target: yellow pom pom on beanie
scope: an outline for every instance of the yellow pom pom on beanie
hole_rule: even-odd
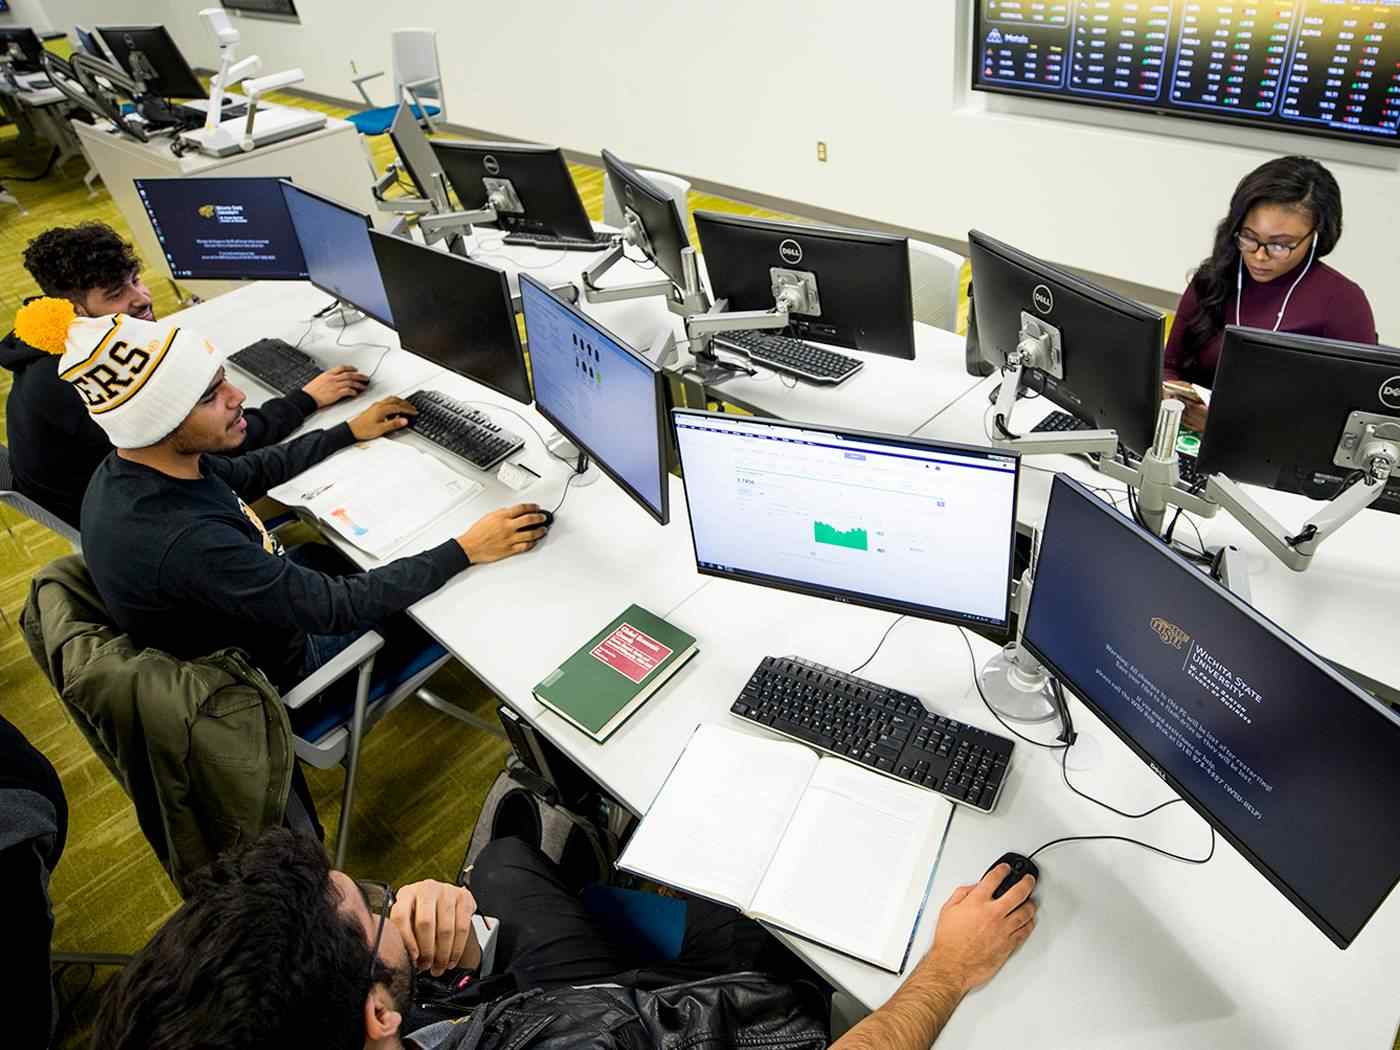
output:
[[[44,297],[24,305],[16,314],[14,329],[17,336],[27,344],[50,354],[61,355],[65,352],[69,327],[76,318],[76,310],[68,300]]]

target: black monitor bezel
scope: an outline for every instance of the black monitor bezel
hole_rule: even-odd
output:
[[[543,144],[484,142],[470,142],[436,139],[430,139],[429,143],[442,168],[445,177],[463,208],[470,211],[474,206],[475,196],[465,196],[443,160],[443,154],[505,154],[519,157],[554,158],[562,175],[561,187],[566,185],[571,192],[577,218],[581,220],[579,227],[573,232],[555,230],[556,234],[567,236],[582,236],[584,229],[591,236],[593,227],[562,148]],[[481,224],[496,227],[509,232],[509,223]],[[485,189],[481,186],[479,195],[484,201]],[[530,215],[527,210],[524,220],[532,222]]]
[[[886,444],[963,456],[972,455],[1011,461],[1014,467],[1013,491],[1007,541],[1005,619],[993,621],[869,595],[806,584],[792,579],[745,571],[722,571],[706,567],[699,558],[688,487],[686,491],[687,516],[697,574],[711,576],[909,616],[920,619],[1006,634],[1011,628],[1011,607],[1017,528],[1016,512],[1021,472],[1021,456],[1017,451],[906,436],[868,432],[837,426],[773,418],[739,417],[726,413],[676,407],[672,409],[671,416],[683,484],[686,478],[677,421],[681,419],[710,419],[730,425],[737,423],[789,428],[806,432],[818,432],[875,444]]]
[[[281,180],[283,186],[311,197],[323,203],[363,219],[369,232],[374,229],[371,217],[351,206],[327,196],[297,185],[288,180]],[[307,282],[320,291],[331,296],[338,302],[344,302],[358,310],[366,316],[392,329],[394,325],[392,318],[381,317],[362,305],[343,299],[335,290],[325,287],[308,275]],[[371,243],[371,258],[376,274],[378,274],[378,263],[374,256]],[[387,304],[387,291],[385,297]],[[382,286],[382,275],[380,279]],[[295,232],[295,222],[293,228]]]
[[[1156,353],[1151,359],[1154,363],[1155,379],[1150,386],[1155,395],[1150,413],[1142,419],[1143,429],[1138,436],[1146,438],[1139,450],[1119,432],[1119,442],[1137,455],[1144,454],[1151,445],[1160,406],[1166,327],[1166,319],[1163,313],[1075,275],[1060,267],[1042,260],[976,229],[968,231],[969,258],[979,250],[1035,274],[1044,283],[1061,285],[1082,298],[1089,300],[1106,309],[1115,311],[1131,321],[1155,324],[1157,328]],[[1046,388],[1044,373],[1028,369],[1022,380],[1023,387],[1043,396],[1071,415],[1079,415],[1075,407],[1058,399],[1053,391]],[[994,357],[985,340],[981,340],[978,347],[983,359],[997,368],[1005,368],[1005,357]],[[976,268],[973,264],[970,287],[974,314],[976,310]],[[1073,383],[1059,381],[1073,390]],[[1091,420],[1097,427],[1099,421]]]
[[[605,178],[624,184],[648,197],[654,205],[664,207],[674,220],[674,227],[668,232],[678,235],[678,256],[676,260],[676,272],[672,273],[668,267],[671,260],[664,261],[652,252],[646,252],[648,259],[678,288],[683,288],[685,284],[683,257],[680,253],[687,247],[691,247],[689,233],[684,217],[676,201],[630,165],[608,150],[603,148],[601,155],[605,169]],[[625,195],[622,186],[614,185],[614,192],[621,206]],[[654,238],[649,229],[648,236]]]
[[[1208,807],[1187,790],[1177,778],[1157,765],[1146,749],[1095,704],[1034,641],[1029,631],[1038,591],[1033,587],[1020,640],[1020,644],[1164,782],[1341,950],[1355,941],[1333,927],[1236,835],[1212,816]],[[1343,689],[1361,701],[1382,718],[1400,728],[1400,717],[1390,713],[1380,702],[1341,675],[1289,633],[1156,538],[1149,535],[1122,513],[1092,493],[1085,485],[1063,474],[1055,475],[1045,513],[1047,522],[1062,484],[1118,525],[1136,534],[1144,546],[1173,563],[1181,573],[1187,574],[1280,640],[1296,648],[1301,656]],[[1400,882],[1400,874],[1361,924],[1358,936]],[[1041,558],[1052,548],[1042,543]]]
[[[513,363],[517,364],[524,389],[531,394],[522,400],[515,393],[462,369],[453,367],[436,358],[410,346],[404,341],[400,330],[400,349],[447,371],[492,390],[518,403],[529,405],[533,403],[533,389],[515,317],[515,313],[507,276],[503,271],[483,263],[424,245],[405,237],[400,237],[370,229],[371,246],[374,251],[391,309],[393,305],[388,281],[384,279],[384,269],[374,245],[381,242],[393,242],[419,252],[431,253],[434,264],[470,269],[496,275],[499,280],[503,313],[508,317],[514,352]]]
[[[1277,476],[1267,481],[1262,473],[1235,476],[1225,469],[1238,457],[1236,447],[1216,456],[1210,439],[1212,419],[1228,419],[1228,413],[1237,406],[1257,403],[1254,398],[1237,395],[1230,388],[1237,383],[1235,376],[1241,374],[1240,386],[1245,386],[1252,366],[1240,364],[1256,348],[1266,352],[1279,350],[1298,355],[1305,361],[1349,362],[1393,367],[1400,375],[1400,348],[1292,333],[1276,332],[1247,326],[1227,325],[1222,336],[1221,352],[1212,387],[1212,403],[1198,456],[1198,466],[1204,473],[1224,473],[1235,481],[1312,498],[1320,498],[1310,493],[1279,486]],[[1341,475],[1349,471],[1333,464],[1330,454],[1319,458],[1313,466],[1324,464]],[[1386,485],[1392,490],[1400,489],[1400,479],[1391,478]],[[1214,389],[1222,387],[1226,395],[1217,401]],[[1269,411],[1287,411],[1287,406],[1272,405]],[[1345,418],[1338,421],[1338,438]],[[1254,452],[1254,448],[1246,448],[1246,454]],[[1219,467],[1214,466],[1217,460],[1223,460]],[[1400,411],[1391,410],[1399,419]],[[1216,434],[1222,425],[1216,423]]]
[[[1293,125],[1282,122],[1263,123],[1221,114],[1189,112],[1173,107],[1150,103],[1137,103],[1105,98],[1080,98],[1063,89],[1052,92],[1041,88],[992,85],[979,82],[978,71],[980,66],[978,43],[982,38],[982,2],[973,0],[973,21],[969,55],[970,90],[977,92],[1023,98],[1030,98],[1042,102],[1087,109],[1103,108],[1120,112],[1130,112],[1152,117],[1162,116],[1194,122],[1252,128],[1260,132],[1324,138],[1389,148],[1400,148],[1400,135],[1388,137]]]
[[[144,178],[133,178],[132,183],[143,206],[143,211],[154,226],[150,210],[140,192],[143,184],[161,182],[178,182],[188,184],[194,182],[243,182],[253,180],[276,183],[285,205],[285,196],[281,194],[280,183],[294,181],[289,177],[265,176],[209,176],[197,175],[182,179],[164,177]],[[290,276],[269,276],[261,274],[240,276],[231,276],[227,274],[197,275],[179,278],[183,280],[275,281],[307,281],[308,277],[304,275]],[[175,268],[170,261],[169,254],[162,245],[162,253],[172,274]],[[302,250],[298,239],[298,250]],[[295,229],[292,234],[295,240]]]
[[[135,76],[124,60],[130,51],[120,52],[107,38],[107,34],[136,32],[158,34],[169,49],[166,57],[178,59],[183,73],[189,79],[176,87],[195,88],[195,93],[157,89],[154,93],[164,99],[184,98],[208,100],[209,96],[206,90],[195,75],[186,58],[174,40],[167,27],[162,24],[99,26],[95,28],[112,61],[130,76]]]
[[[534,408],[566,438],[584,453],[628,495],[661,525],[668,525],[670,518],[669,477],[668,462],[669,390],[664,371],[646,357],[575,306],[560,298],[546,284],[521,271],[519,278],[552,298],[605,337],[628,352],[652,374],[655,394],[656,433],[661,504],[659,513],[648,501],[614,470],[540,401],[537,386]],[[528,352],[530,341],[527,320],[525,343]],[[524,316],[523,294],[521,312]]]
[[[822,226],[704,210],[692,214],[703,255],[704,240],[703,229],[708,226],[761,231],[780,238],[801,238],[859,247],[866,246],[902,249],[904,276],[896,285],[895,294],[903,293],[899,308],[899,321],[908,320],[908,334],[907,353],[888,353],[866,347],[848,347],[859,351],[902,360],[914,360],[916,356],[916,342],[912,287],[912,276],[907,236],[849,228]],[[712,295],[715,300],[730,298],[723,291],[724,277],[707,266],[707,274]],[[803,334],[804,339],[821,343],[821,338]]]
[[[0,39],[8,38],[21,46],[27,63],[34,67],[34,73],[44,70],[42,61],[45,50],[42,39],[32,26],[14,25],[0,26]],[[31,40],[37,45],[37,51],[32,53],[22,45],[26,42]],[[19,75],[29,75],[23,72]]]

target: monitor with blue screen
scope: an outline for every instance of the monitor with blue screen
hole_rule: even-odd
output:
[[[393,316],[369,236],[371,225],[369,216],[350,207],[283,181],[281,185],[292,224],[305,256],[308,279],[314,286],[382,323],[394,328]]]
[[[669,518],[666,426],[666,390],[661,370],[578,310],[555,297],[544,285],[522,272],[520,290],[537,410],[664,526]]]
[[[243,280],[306,280],[306,262],[277,177],[249,177],[245,178],[179,178],[134,180],[138,195],[175,279]]]
[[[1267,619],[1084,487],[1060,474],[1053,483],[1023,638],[1024,646],[1332,941],[1345,949],[1400,880],[1400,824],[1394,812],[1400,793],[1400,719]]]

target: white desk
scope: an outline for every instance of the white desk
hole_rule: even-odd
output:
[[[1207,546],[1234,545],[1246,554],[1252,605],[1321,655],[1388,684],[1400,688],[1400,647],[1375,643],[1382,617],[1390,615],[1400,594],[1400,550],[1393,541],[1400,522],[1391,514],[1366,510],[1320,546],[1309,570],[1298,574],[1286,568],[1260,542],[1222,510],[1212,519],[1194,518]],[[1054,472],[1064,472],[1084,483],[1122,492],[1124,485],[1099,473],[1082,458],[1055,455],[1024,457],[1017,516],[1022,523],[1039,525],[1043,520]],[[998,376],[983,380],[917,434],[934,439],[987,444],[983,422]],[[1322,505],[1307,498],[1249,486],[1250,494],[1285,523],[1299,525]],[[1022,402],[1016,410],[1013,429],[1023,433],[1056,407],[1045,399]],[[1186,522],[1194,516],[1183,514],[1175,535],[1194,544],[1197,537]]]
[[[762,415],[770,415],[790,420],[848,427],[878,433],[912,434],[920,430],[979,381],[964,370],[964,337],[920,323],[915,323],[915,357],[914,361],[832,347],[838,352],[865,362],[862,369],[843,383],[834,387],[793,380],[761,367],[756,378],[741,374],[710,386],[714,397]]]
[[[851,668],[868,656],[892,615],[696,575],[678,485],[673,480],[673,523],[661,530],[605,477],[589,487],[571,490],[549,537],[532,553],[468,571],[410,611],[460,659],[627,806],[645,811],[697,723],[739,724],[726,711],[762,655],[792,653]],[[1222,840],[1210,865],[1192,868],[1116,843],[1065,844],[1041,855],[1040,929],[993,982],[964,1002],[939,1047],[999,1047],[1031,1041],[1046,1048],[1089,1048],[1386,1047],[1398,1020],[1391,987],[1400,934],[1400,904],[1391,898],[1348,951],[1340,953]],[[1191,854],[1205,851],[1207,827],[1181,804],[1139,823],[1118,819],[1070,793],[1061,782],[1057,756],[1019,742],[997,814],[955,812],[914,949],[917,959],[930,943],[938,908],[957,884],[975,881],[998,856],[1068,834],[1123,833]],[[700,653],[602,747],[535,704],[529,688],[632,600],[640,602],[698,636]],[[908,619],[893,631],[865,675],[920,696],[931,709],[999,732],[973,687],[973,664],[955,628]],[[238,345],[291,326],[325,300],[305,286],[258,286],[183,313],[180,320]],[[1131,810],[1164,799],[1163,784],[1083,708],[1072,700],[1079,732],[1096,740],[1104,755],[1098,766],[1072,775],[1079,787]],[[465,467],[488,488],[414,540],[419,549],[454,534],[492,507],[528,500],[554,506],[565,469],[546,458],[532,435],[523,458],[547,476],[519,496]],[[872,1009],[889,997],[901,979],[789,937],[788,943],[832,982]],[[422,380],[462,397],[473,385],[429,368]],[[395,378],[415,373],[409,355],[391,352],[384,365]],[[328,364],[335,362],[319,330],[304,345]],[[993,652],[991,644],[973,636],[977,664]],[[370,338],[372,321],[350,330],[355,340]],[[339,407],[342,418],[362,408],[368,397]],[[334,410],[313,417],[313,427],[336,421]],[[477,387],[481,401],[508,402]]]
[[[165,133],[142,144],[104,125],[71,124],[131,230],[143,262],[170,278],[170,269],[132,182],[138,178],[226,177],[266,176],[291,178],[298,184],[366,212],[375,213],[370,173],[355,127],[346,121],[330,118],[322,129],[230,157],[214,158],[193,152],[177,158],[171,151],[171,136]],[[180,279],[180,286],[205,299],[242,287],[236,282]]]
[[[6,109],[23,132],[28,129],[60,150],[54,166],[61,167],[74,157],[82,154],[81,145],[64,113],[70,104],[59,89],[48,85],[46,77],[43,84],[24,88],[16,92],[5,80],[0,79],[0,92]]]

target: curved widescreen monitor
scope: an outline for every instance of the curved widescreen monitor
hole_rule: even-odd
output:
[[[1400,146],[1400,3],[1394,0],[1272,0],[1244,3],[1122,0],[974,0],[972,87],[976,90],[1016,94],[1088,106],[1104,106]]]
[[[1005,630],[1008,626],[1020,457],[1013,452],[807,424],[678,409],[673,414],[698,572],[979,629]]]
[[[597,324],[577,308],[558,299],[548,288],[527,274],[520,273],[519,286],[537,408],[544,417],[593,461],[663,526],[669,521],[666,423],[667,396],[664,373],[652,363]]]
[[[1333,942],[1344,949],[1355,938],[1400,879],[1400,827],[1394,803],[1400,796],[1400,717],[1345,679],[1297,641],[1086,488],[1060,474],[1053,482],[1023,637],[1024,646]]]

